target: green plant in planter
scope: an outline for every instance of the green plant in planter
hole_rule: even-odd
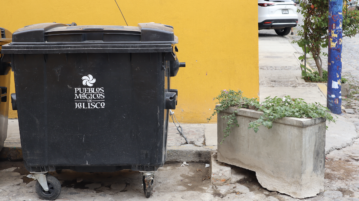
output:
[[[242,91],[222,90],[220,95],[213,99],[217,99],[220,105],[216,107],[214,112],[208,120],[209,121],[212,117],[221,112],[226,110],[230,107],[247,108],[257,110],[263,112],[263,114],[258,120],[254,121],[249,124],[249,128],[251,128],[256,132],[258,132],[260,126],[263,125],[269,129],[273,127],[273,122],[278,119],[285,117],[308,118],[324,118],[331,122],[335,122],[334,118],[329,112],[328,108],[324,107],[319,103],[306,103],[303,99],[297,98],[291,98],[289,95],[284,98],[272,97],[267,97],[264,102],[260,103],[257,99],[250,99],[242,96]],[[231,129],[235,126],[239,126],[238,122],[236,118],[236,111],[231,114],[222,116],[227,121],[227,125],[224,131],[224,136],[221,143],[223,142],[225,138],[229,136]]]
[[[242,107],[243,100],[242,91],[237,91],[237,92],[232,90],[226,91],[228,90],[222,90],[220,95],[213,99],[217,99],[220,105],[215,108],[214,113],[206,120],[210,121],[214,115],[215,116],[218,113],[227,109],[230,107]],[[224,138],[222,141],[230,134],[231,128],[235,126],[239,126],[238,122],[236,118],[236,112],[233,112],[235,113],[221,117],[227,120],[227,125],[224,131]]]

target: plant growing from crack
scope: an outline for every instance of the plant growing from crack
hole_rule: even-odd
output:
[[[322,77],[320,77],[319,73],[316,71],[312,71],[311,69],[307,68],[306,67],[305,71],[302,70],[302,78],[307,82],[318,82],[327,83],[328,79],[328,71],[324,70],[323,71]],[[343,77],[341,79],[341,83],[343,84],[347,82],[347,79]],[[301,68],[303,69],[304,67]]]
[[[255,98],[247,98],[242,95],[242,91],[226,90],[222,90],[220,95],[214,98],[218,104],[213,113],[207,120],[210,121],[212,117],[221,112],[225,111],[231,107],[253,109],[259,111],[263,113],[260,118],[256,120],[249,123],[249,129],[253,129],[257,133],[261,124],[269,129],[272,128],[274,121],[285,117],[308,118],[324,118],[330,122],[335,122],[334,118],[326,107],[323,106],[319,103],[306,103],[303,99],[299,98],[292,98],[289,96],[285,96],[284,98],[274,97],[268,97],[261,103]],[[226,120],[226,127],[224,130],[224,136],[221,143],[229,136],[233,127],[239,126],[236,115],[238,110],[234,110],[233,114],[223,115],[222,118]]]

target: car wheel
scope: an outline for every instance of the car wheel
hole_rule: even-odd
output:
[[[279,29],[275,29],[275,32],[278,34],[276,35],[283,36],[288,35],[290,33],[291,29],[290,27],[285,27],[287,28]]]

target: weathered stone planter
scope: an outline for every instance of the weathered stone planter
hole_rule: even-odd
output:
[[[277,191],[298,198],[312,197],[324,190],[325,147],[325,136],[326,128],[325,119],[321,118],[315,119],[284,118],[276,121],[271,129],[261,126],[257,133],[248,128],[249,123],[259,118],[263,113],[254,110],[230,108],[226,111],[218,114],[218,161],[237,166],[254,171],[260,184],[265,188],[272,191]],[[231,113],[235,110],[238,111],[237,119],[240,126],[234,128],[229,136],[228,136],[221,145],[220,143],[223,138],[223,131],[226,126],[226,121],[221,116]]]

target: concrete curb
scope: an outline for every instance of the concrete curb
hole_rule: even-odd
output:
[[[211,159],[211,152],[216,151],[216,146],[210,146],[198,147],[194,145],[190,144],[189,145],[177,146],[172,147],[168,147],[167,152],[166,163],[173,162],[185,162],[183,161],[190,162],[207,162],[209,163]]]
[[[190,162],[204,162],[209,163],[211,159],[211,152],[215,151],[217,147],[213,146],[197,147],[197,146],[190,144],[189,145],[177,146],[172,147],[168,147],[167,152],[166,163],[185,162],[183,161]],[[14,161],[23,160],[23,156],[21,147],[4,147],[0,152],[0,160],[5,160]]]

